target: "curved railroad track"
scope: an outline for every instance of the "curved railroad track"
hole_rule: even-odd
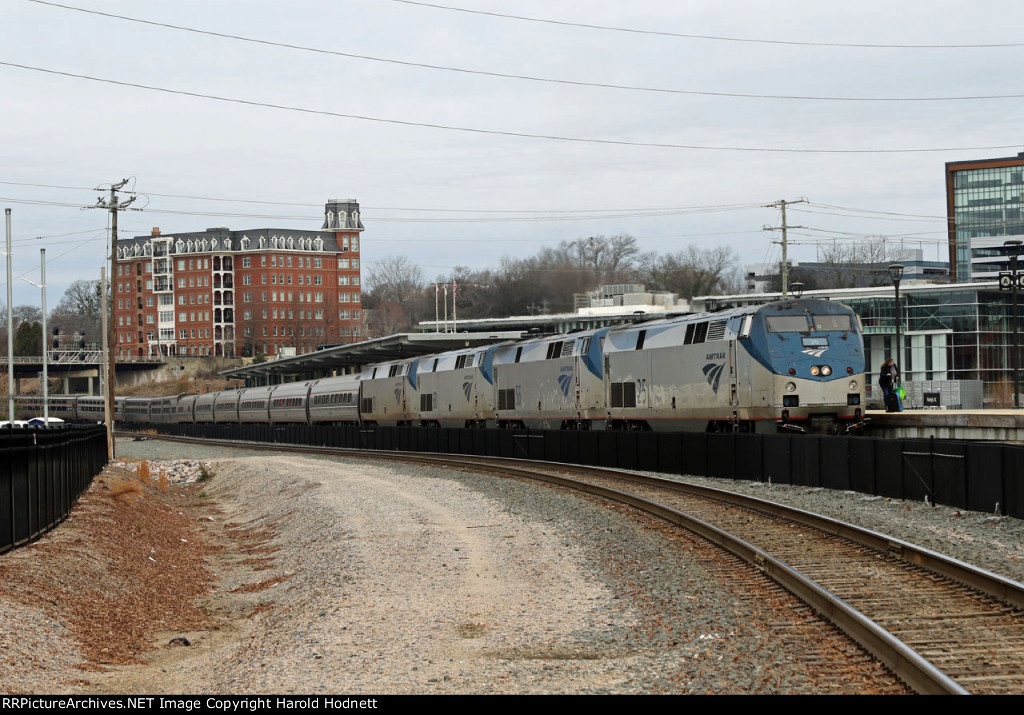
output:
[[[787,506],[665,478],[592,467],[460,455],[370,451],[159,436],[159,439],[258,449],[374,459],[393,459],[537,480],[577,490],[634,507],[690,529],[758,569],[801,600],[876,657],[913,689],[922,693],[987,694],[1018,693],[1024,690],[1024,585],[891,537]]]

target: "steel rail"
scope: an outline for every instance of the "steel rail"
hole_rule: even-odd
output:
[[[879,660],[916,692],[924,694],[971,694],[967,690],[898,638],[837,596],[762,549],[707,522],[668,506],[629,493],[555,474],[551,470],[576,471],[698,496],[764,512],[855,541],[871,548],[903,557],[907,562],[938,570],[926,564],[940,565],[943,575],[964,582],[957,574],[967,575],[974,582],[986,583],[986,579],[994,579],[1000,585],[980,589],[991,596],[1004,591],[1024,603],[1024,585],[882,534],[801,510],[759,499],[678,481],[604,468],[516,459],[440,453],[421,453],[349,449],[303,445],[146,435],[151,438],[224,447],[401,461],[432,465],[455,466],[534,480],[569,488],[636,508],[693,532],[753,566],[805,603]]]

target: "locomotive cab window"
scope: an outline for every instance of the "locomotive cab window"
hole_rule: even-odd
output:
[[[774,316],[768,317],[766,321],[769,332],[776,333],[806,333],[810,332],[810,327],[807,318],[801,314],[797,316]]]
[[[823,332],[832,331],[852,331],[852,323],[849,315],[813,315],[812,318],[814,325],[814,330]]]

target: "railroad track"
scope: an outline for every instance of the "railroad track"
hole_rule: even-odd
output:
[[[215,445],[373,459],[389,459],[493,473],[547,482],[629,505],[689,529],[750,564],[798,598],[881,661],[914,690],[921,693],[990,694],[1024,692],[1024,585],[879,533],[775,503],[668,479],[593,467],[458,455],[368,451],[160,436],[164,439]]]

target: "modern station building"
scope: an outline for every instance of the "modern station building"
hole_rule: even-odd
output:
[[[360,237],[363,229],[357,200],[331,200],[325,204],[323,227],[318,231],[273,228],[234,231],[225,227],[168,235],[155,227],[149,235],[118,241],[116,249],[114,352],[117,357],[176,356],[276,356],[283,353],[307,353],[324,344],[336,344],[361,339]]]
[[[955,162],[946,163],[946,185],[949,251],[954,282],[963,283],[997,279],[999,272],[1009,270],[1009,256],[1014,250],[1003,245],[1008,238],[1024,239],[1024,151],[1015,157]]]

